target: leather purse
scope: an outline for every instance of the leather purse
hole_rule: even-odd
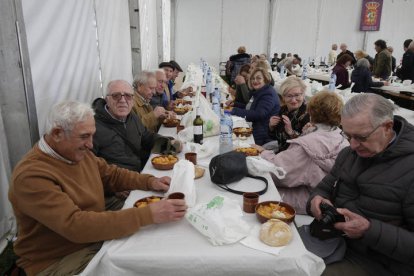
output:
[[[265,188],[257,192],[260,195],[264,194],[267,190],[268,186],[268,182],[266,178],[258,176],[253,176],[248,173],[246,158],[245,154],[239,152],[231,151],[226,153],[218,155],[212,158],[209,165],[209,169],[210,173],[211,181],[217,185],[221,188],[227,191],[237,194],[242,195],[244,191],[235,190],[230,188],[227,184],[231,184],[240,180],[247,176],[248,177],[260,180],[265,183]]]

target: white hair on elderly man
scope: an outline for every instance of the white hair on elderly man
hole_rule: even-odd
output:
[[[370,112],[370,120],[373,127],[375,127],[382,123],[393,119],[393,113],[397,107],[387,99],[379,95],[371,93],[362,93],[355,96],[348,100],[344,107],[342,111],[342,117],[352,117],[357,114],[361,113],[367,110]]]
[[[53,106],[50,112],[46,122],[46,127],[45,132],[50,135],[53,129],[59,127],[63,129],[65,133],[69,133],[73,128],[76,123],[82,122],[91,116],[94,116],[94,112],[90,105],[83,103],[75,101],[64,101]]]
[[[151,78],[155,78],[155,74],[153,71],[149,71],[145,70],[136,75],[133,82],[133,88],[136,89],[137,89],[139,85],[145,85],[147,84],[149,79]]]
[[[111,92],[111,87],[113,84],[117,84],[122,83],[131,88],[132,91],[133,89],[130,83],[124,80],[113,80],[111,81],[107,84],[107,88],[106,89],[107,95],[110,95],[112,91]],[[115,91],[118,92],[126,92],[124,91]]]

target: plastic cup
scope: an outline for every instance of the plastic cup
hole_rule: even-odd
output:
[[[168,197],[168,199],[184,199],[185,197],[184,193],[178,192],[173,192],[175,193],[171,193]]]
[[[255,209],[259,199],[259,195],[256,193],[255,193],[248,192],[243,194],[243,211],[247,213],[255,213]]]
[[[197,165],[197,153],[193,152],[189,152],[185,153],[185,159],[191,162],[195,165]]]

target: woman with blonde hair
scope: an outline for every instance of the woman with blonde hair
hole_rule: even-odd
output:
[[[283,101],[282,106],[278,114],[270,118],[269,123],[269,134],[270,138],[278,142],[278,147],[274,152],[279,152],[285,150],[289,145],[287,142],[288,139],[292,139],[298,137],[302,133],[302,129],[309,121],[309,116],[306,111],[305,95],[306,85],[301,79],[295,76],[289,76],[282,84],[280,88],[280,92]]]
[[[360,59],[364,58],[368,60],[370,65],[370,67],[371,69],[374,63],[374,58],[373,58],[366,53],[366,52],[362,50],[358,50],[354,52],[354,55],[357,61]]]
[[[341,135],[341,130],[339,127],[341,120],[341,112],[343,107],[343,103],[340,97],[335,93],[323,91],[312,97],[307,106],[307,110],[310,116],[311,122],[307,126],[301,137],[287,141],[290,145],[287,150],[275,155],[272,151],[265,150],[261,147],[255,146],[261,153],[260,156],[276,165],[285,169],[287,176],[283,179],[279,179],[272,175],[275,184],[284,201],[293,206],[298,214],[306,214],[306,203],[313,188],[328,174],[335,162],[338,153],[344,148],[349,145],[348,141]]]

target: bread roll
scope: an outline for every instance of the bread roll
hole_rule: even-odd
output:
[[[289,243],[292,238],[292,232],[288,224],[280,220],[276,219],[271,219],[262,225],[260,232],[260,240],[264,243],[270,246],[276,247],[285,245]]]

